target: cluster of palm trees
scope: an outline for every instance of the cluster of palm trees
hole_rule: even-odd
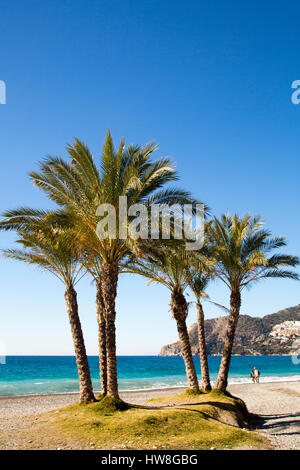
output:
[[[98,221],[97,208],[102,204],[111,204],[114,208],[119,221],[119,196],[126,196],[128,207],[139,202],[149,207],[154,204],[181,205],[198,203],[189,192],[165,185],[179,179],[171,159],[165,158],[153,159],[153,152],[157,149],[153,143],[142,146],[126,146],[123,139],[116,150],[110,133],[108,131],[98,166],[87,146],[77,138],[67,149],[69,160],[48,157],[40,163],[39,171],[30,173],[33,184],[43,191],[58,208],[54,210],[39,210],[23,207],[5,212],[0,223],[0,230],[16,231],[20,249],[4,249],[4,256],[38,266],[56,276],[65,286],[65,301],[70,323],[78,371],[81,402],[95,401],[89,367],[78,310],[76,285],[83,275],[89,275],[96,284],[96,314],[98,329],[101,393],[119,399],[117,369],[115,320],[116,316],[115,304],[117,293],[118,278],[120,273],[136,273],[169,288],[172,315],[176,322],[181,350],[186,370],[188,386],[192,389],[199,391],[200,387],[194,364],[186,321],[189,307],[185,293],[188,288],[194,293],[196,303],[202,383],[201,387],[207,391],[211,390],[206,348],[202,299],[207,297],[206,290],[208,283],[216,277],[226,284],[230,291],[230,306],[223,354],[218,377],[214,387],[226,392],[229,368],[235,331],[239,317],[242,289],[263,278],[276,277],[299,279],[298,274],[291,269],[299,264],[298,257],[277,253],[278,249],[287,245],[283,237],[272,237],[259,217],[228,215],[206,221],[204,246],[199,250],[187,251],[183,240],[136,239],[129,237],[102,238],[97,236],[96,229]],[[209,211],[205,208],[207,219]]]

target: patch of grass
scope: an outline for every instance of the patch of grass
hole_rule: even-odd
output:
[[[210,395],[218,397],[232,397],[229,392],[224,392],[216,388],[213,388],[210,392],[209,391]]]
[[[203,392],[200,390],[190,388],[186,388],[188,389],[184,392],[187,396],[197,396],[202,394]]]
[[[190,393],[188,388],[186,391],[180,394],[176,395],[153,398],[147,401],[147,404],[154,405],[154,404],[161,405],[167,405],[171,404],[174,405],[180,403],[195,403],[199,401],[203,396],[206,396],[204,394],[200,392],[196,393]]]
[[[99,393],[96,397],[97,401],[100,401],[106,396],[101,393]]]
[[[202,394],[185,394],[160,399],[161,405],[168,404],[168,406],[154,407],[146,407],[130,406],[126,409],[119,403],[109,401],[105,398],[99,402],[86,405],[72,405],[62,409],[57,413],[53,412],[47,413],[49,429],[57,435],[72,437],[84,446],[93,441],[96,448],[108,449],[117,448],[140,449],[208,449],[212,448],[221,449],[245,445],[259,447],[263,445],[263,439],[255,433],[245,431],[231,425],[230,419],[235,423],[239,412],[235,399],[227,396],[218,396],[214,393]],[[151,405],[159,401],[151,400]],[[173,406],[169,405],[172,401]]]
[[[97,412],[103,414],[111,414],[117,411],[123,411],[128,409],[129,405],[120,399],[118,397],[118,399],[108,396],[102,396],[102,399],[95,403],[93,407],[94,412]]]

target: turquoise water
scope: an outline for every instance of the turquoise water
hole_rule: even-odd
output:
[[[0,364],[0,396],[73,392],[78,391],[78,384],[75,358],[71,356],[7,356],[5,364]],[[186,379],[183,361],[181,357],[133,356],[119,356],[118,365],[119,389],[124,390],[134,390],[181,386],[186,386]],[[229,379],[229,383],[237,383],[250,382],[249,371],[255,366],[261,371],[261,381],[300,380],[300,364],[294,364],[291,357],[273,356],[236,356],[232,358]],[[98,360],[97,356],[90,356],[89,361],[95,390],[99,390]],[[212,380],[216,379],[220,362],[220,357],[209,357],[209,364]],[[200,372],[199,357],[194,357],[196,368],[200,378]]]

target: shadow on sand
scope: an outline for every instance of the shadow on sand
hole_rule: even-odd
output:
[[[251,423],[255,428],[263,431],[268,430],[272,432],[274,429],[274,433],[280,431],[280,434],[281,435],[300,435],[300,413],[293,414],[281,414],[259,415],[250,414]],[[291,427],[292,426],[296,427],[296,431],[294,428],[292,432],[281,432],[281,431]]]

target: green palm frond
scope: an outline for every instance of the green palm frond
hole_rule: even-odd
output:
[[[208,302],[225,312],[227,314],[231,313],[230,312],[230,309],[223,305],[213,301],[209,300],[208,301]]]
[[[151,280],[151,282],[157,282],[166,286],[172,291],[184,291],[189,284],[193,275],[191,269],[194,258],[196,254],[185,249],[185,244],[177,240],[170,241],[149,241],[144,243],[141,252],[137,257],[131,256],[122,267],[122,272],[129,272],[141,275]]]
[[[22,245],[23,249],[12,249],[2,251],[5,257],[32,264],[52,273],[68,286],[74,285],[84,273],[84,267],[81,261],[82,256],[80,242],[76,231],[68,219],[68,214],[63,211],[40,211],[27,208],[22,208],[7,212],[7,218],[4,218],[3,223],[11,229],[17,230],[18,238],[15,243]],[[18,220],[17,226],[16,219]]]
[[[239,217],[235,214],[234,216],[227,215],[222,215],[220,219],[214,218],[209,228],[208,233],[209,243],[213,251],[216,262],[216,273],[219,278],[232,289],[240,289],[245,286],[249,287],[253,283],[265,277],[289,277],[293,279],[298,278],[297,274],[280,269],[283,267],[296,267],[299,263],[299,258],[294,256],[284,255],[272,252],[287,245],[284,237],[272,237],[270,232],[264,229],[262,219],[258,216],[252,217],[249,215]]]
[[[67,146],[67,150],[71,158],[71,163],[85,179],[86,184],[95,188],[100,188],[100,178],[99,173],[94,161],[93,157],[86,144],[79,140],[80,139],[75,138],[72,146],[70,145]]]
[[[43,218],[48,217],[55,212],[54,211],[50,211],[34,209],[27,207],[21,207],[19,208],[5,211],[2,215],[2,219],[0,222],[0,230],[11,231],[27,231],[29,226],[30,227],[34,225],[38,223]]]
[[[300,279],[300,278],[299,274],[292,271],[286,270],[274,269],[270,269],[265,272],[261,274],[260,278],[282,278],[291,279],[299,281]]]
[[[131,239],[113,239],[99,240],[96,235],[96,227],[99,220],[96,215],[97,208],[100,204],[107,203],[112,204],[116,209],[117,220],[119,215],[119,196],[127,196],[128,207],[135,203],[142,203],[149,206],[152,202],[173,204],[178,203],[184,204],[195,202],[188,192],[175,189],[162,190],[163,185],[178,178],[174,165],[169,158],[161,158],[154,161],[151,154],[158,148],[153,142],[142,147],[131,145],[125,148],[124,138],[116,151],[110,131],[108,131],[103,146],[99,168],[96,164],[91,153],[85,144],[78,139],[74,141],[72,146],[66,147],[71,161],[67,162],[60,158],[48,157],[40,165],[39,171],[30,174],[34,184],[46,193],[49,197],[66,211],[78,233],[81,240],[86,240],[86,249],[100,257],[102,261],[119,261],[128,255],[137,243]]]
[[[189,286],[195,297],[197,301],[198,300],[202,297],[208,297],[206,293],[205,292],[210,281],[210,276],[205,273],[198,272],[196,271],[197,272],[192,272],[192,275],[190,280],[189,281]]]

